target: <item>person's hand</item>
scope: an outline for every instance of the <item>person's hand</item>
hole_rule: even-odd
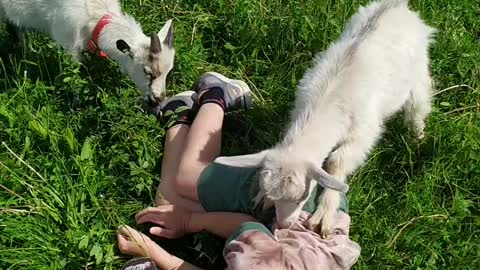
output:
[[[121,252],[125,254],[142,257],[150,257],[150,252],[154,244],[149,237],[128,226],[125,225],[118,228],[117,238],[118,246]]]
[[[117,234],[117,241],[120,252],[124,254],[132,255],[138,257],[147,257],[153,260],[160,270],[171,270],[180,269],[184,262],[184,261],[170,254],[153,241],[147,236],[140,232],[128,226],[124,225],[119,227]],[[199,268],[190,268],[194,270]]]
[[[188,211],[173,205],[162,205],[164,206],[152,207],[146,208],[136,215],[136,220],[138,224],[146,223],[148,222],[156,224],[162,227],[154,227],[150,228],[150,233],[154,235],[171,239],[182,237],[184,235],[189,232],[188,228],[190,220],[192,214]]]

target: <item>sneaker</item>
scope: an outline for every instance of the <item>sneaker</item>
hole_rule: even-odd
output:
[[[252,105],[252,94],[250,89],[248,85],[244,82],[240,80],[236,80],[230,79],[218,73],[214,72],[207,72],[200,77],[196,82],[194,86],[194,90],[197,94],[196,97],[198,103],[198,98],[203,91],[208,90],[214,88],[219,88],[223,90],[223,97],[225,104],[225,111],[229,111],[244,110],[248,108]]]
[[[195,106],[194,97],[197,94],[193,91],[186,91],[166,99],[158,105],[159,115],[162,116],[168,116],[174,113],[179,113],[190,110]]]
[[[158,117],[166,116],[164,114],[171,110],[171,106],[167,106],[175,101],[179,101],[183,102],[182,106],[178,106],[186,109],[190,109],[195,106],[194,99],[193,95],[196,95],[196,93],[192,91],[187,91],[178,94],[172,97],[166,99],[159,104],[153,104],[153,102],[149,102],[148,104],[144,104],[144,108],[147,113],[152,114]],[[172,106],[175,107],[174,112],[178,107],[176,106]]]

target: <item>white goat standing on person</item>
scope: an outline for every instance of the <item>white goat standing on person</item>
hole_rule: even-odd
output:
[[[300,83],[296,95],[295,106],[291,114],[291,121],[283,141],[271,149],[252,155],[228,157],[219,157],[215,162],[233,166],[261,168],[259,180],[260,190],[258,199],[264,199],[267,205],[275,204],[277,221],[281,227],[288,227],[297,220],[303,206],[314,186],[310,182],[314,179],[326,187],[320,197],[317,210],[308,221],[310,228],[319,231],[323,238],[330,234],[341,202],[341,192],[346,192],[348,188],[345,184],[347,176],[353,172],[362,164],[382,133],[385,120],[403,107],[407,122],[411,123],[419,140],[424,136],[424,121],[431,109],[431,82],[428,51],[435,30],[426,25],[415,12],[409,11],[407,0],[385,0],[374,2],[362,8],[351,18],[339,40],[316,58],[315,65],[307,71]],[[326,159],[326,172],[321,168]]]
[[[166,77],[174,65],[173,30],[172,21],[168,20],[158,34],[152,33],[148,38],[143,32],[140,25],[131,17],[123,14],[118,0],[0,0],[0,23],[5,21],[17,29],[17,36],[21,39],[20,29],[33,29],[47,34],[75,58],[79,59],[81,52],[88,49],[93,52],[100,51],[100,56],[107,56],[120,64],[122,72],[127,74],[134,81],[136,86],[144,92],[145,98],[158,105],[165,97]]]

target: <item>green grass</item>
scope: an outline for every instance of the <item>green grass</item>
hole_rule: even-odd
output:
[[[134,224],[134,214],[151,203],[159,179],[160,161],[163,151],[164,128],[141,111],[140,94],[114,65],[102,59],[89,59],[83,67],[63,54],[44,35],[30,35],[36,53],[25,49],[14,51],[9,37],[0,31],[0,54],[4,71],[0,78],[0,212],[0,269],[117,269],[128,259],[119,253],[115,245],[115,230],[119,224]],[[362,253],[355,269],[480,269],[480,6],[477,0],[412,0],[411,5],[431,25],[439,30],[431,54],[431,68],[437,90],[457,85],[462,85],[435,96],[434,109],[428,120],[426,139],[419,143],[411,140],[399,116],[389,122],[386,134],[365,165],[351,179],[350,204],[352,220],[351,237],[361,245]],[[260,0],[214,0],[187,1],[123,0],[124,9],[141,22],[147,32],[158,30],[166,19],[175,18],[177,56],[175,68],[169,79],[169,95],[188,89],[203,71],[213,70],[247,81],[254,91],[256,106],[247,113],[229,116],[225,124],[224,154],[234,154],[252,152],[270,146],[280,138],[292,103],[295,86],[316,53],[324,49],[338,37],[347,19],[366,1]],[[194,263],[215,269],[222,267],[221,251],[223,242],[202,234],[175,241],[161,241],[163,246]]]

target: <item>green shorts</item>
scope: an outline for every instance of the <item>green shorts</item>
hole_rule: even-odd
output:
[[[273,218],[274,213],[274,209],[263,210],[261,206],[255,207],[254,199],[259,190],[258,181],[258,177],[259,168],[252,168],[234,167],[216,163],[212,163],[205,168],[200,177],[198,183],[198,197],[201,204],[204,209],[209,212],[238,212],[252,215],[263,221],[267,218]],[[323,189],[317,185],[315,189],[304,206],[303,210],[310,213],[314,212],[317,206],[318,197],[321,193]],[[340,208],[344,212],[348,213],[348,204],[345,195]]]

